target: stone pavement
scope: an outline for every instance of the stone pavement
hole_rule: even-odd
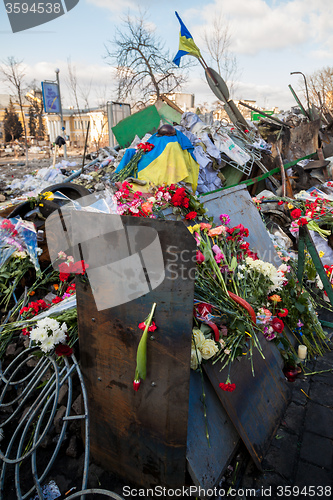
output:
[[[256,489],[256,496],[275,498],[331,498],[333,494],[333,350],[323,356],[306,363],[304,371],[313,372],[332,370],[322,373],[309,376],[299,375],[295,382],[290,383],[292,391],[291,399],[277,432],[262,463],[263,471],[259,472],[250,460],[244,473],[236,486],[236,490]],[[249,498],[245,493],[238,498]],[[332,343],[329,348],[333,349]]]

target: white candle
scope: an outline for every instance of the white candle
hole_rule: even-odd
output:
[[[307,347],[304,345],[299,345],[298,350],[298,355],[299,359],[304,360],[306,359],[307,353]]]

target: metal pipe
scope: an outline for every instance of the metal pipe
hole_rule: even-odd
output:
[[[305,73],[303,73],[299,71],[295,71],[297,72],[292,72],[290,73],[291,75],[296,74],[301,74],[303,76],[305,84],[306,93],[307,99],[308,111],[310,118],[311,119],[312,119],[312,115],[310,110],[310,106],[308,90],[306,78],[304,74]]]
[[[85,169],[89,167],[90,166],[92,166],[99,162],[99,160],[98,158],[94,160],[80,169],[76,172],[75,172],[70,176],[63,181],[65,183],[69,182],[80,175],[83,171]]]
[[[59,74],[60,70],[57,68],[55,71],[56,75],[56,79],[58,87],[59,97],[59,107],[60,111],[61,127],[63,136],[65,141],[64,148],[64,157],[67,161],[67,154],[66,139],[64,123],[63,119],[63,115],[61,99],[60,86]]]

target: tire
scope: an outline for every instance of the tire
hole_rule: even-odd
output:
[[[83,197],[87,196],[91,194],[89,190],[82,186],[76,184],[66,183],[61,183],[52,185],[47,188],[42,190],[41,193],[49,192],[55,193],[57,190],[72,200],[76,200]],[[43,203],[43,207],[40,207],[40,211],[42,215],[46,218],[54,211],[68,202],[65,200],[61,200],[60,202],[56,202],[51,200],[45,200]],[[8,218],[20,216],[24,220],[24,216],[32,210],[29,201],[27,201],[14,208],[14,209],[8,216]]]

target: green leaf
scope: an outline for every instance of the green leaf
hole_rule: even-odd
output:
[[[235,270],[237,265],[237,258],[234,256],[231,261],[229,268],[231,270]]]
[[[211,333],[212,330],[210,326],[204,323],[202,323],[200,327],[200,329],[204,335]]]
[[[298,302],[297,303],[296,301],[295,306],[301,314],[302,313],[305,311],[305,306],[302,304]]]
[[[141,377],[144,381],[145,380],[146,376],[146,369],[147,347],[148,327],[146,327],[145,331],[144,331],[140,341],[139,344],[137,351],[137,369],[140,379]]]

